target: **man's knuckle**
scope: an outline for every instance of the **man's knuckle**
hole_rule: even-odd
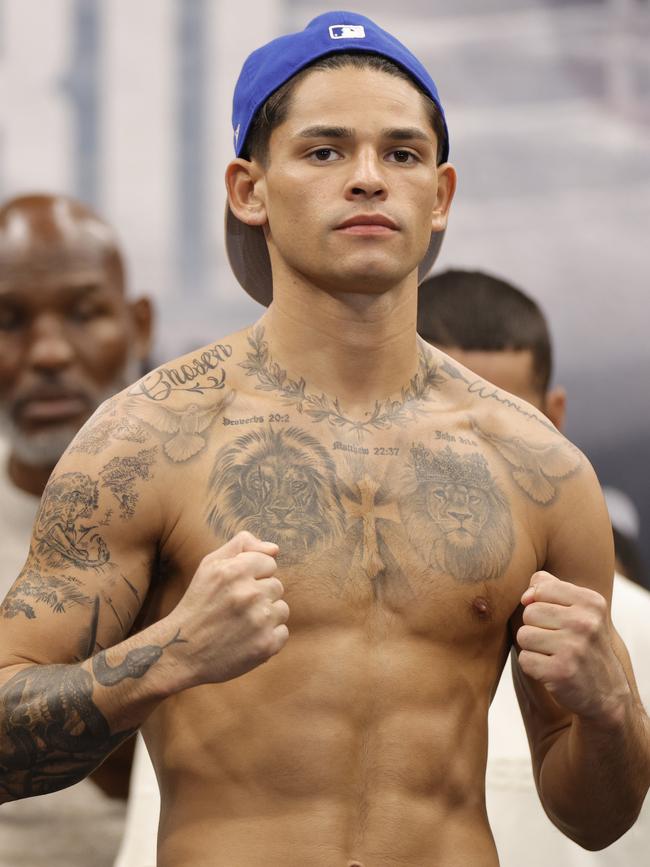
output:
[[[235,535],[234,540],[238,542],[244,543],[252,541],[255,538],[251,532],[247,530],[241,530]]]

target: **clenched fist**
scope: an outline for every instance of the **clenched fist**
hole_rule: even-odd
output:
[[[288,638],[289,607],[282,597],[284,589],[276,575],[278,546],[273,543],[261,541],[248,532],[241,532],[220,548],[206,556],[201,562],[181,600],[168,617],[174,627],[180,630],[182,644],[176,648],[177,654],[189,668],[189,685],[219,682],[237,677],[266,661],[281,650]]]
[[[532,576],[530,584],[520,600],[524,607],[523,624],[517,632],[517,642],[520,648],[519,665],[525,674],[543,684],[561,706],[580,717],[605,721],[617,718],[630,694],[630,687],[622,665],[614,651],[612,629],[606,600],[597,592],[559,579],[547,572],[537,572]]]

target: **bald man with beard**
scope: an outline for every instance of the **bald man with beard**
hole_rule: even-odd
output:
[[[130,300],[126,296],[124,262],[113,230],[81,203],[65,196],[29,195],[11,199],[0,207],[0,499],[0,599],[4,598],[25,560],[41,495],[53,468],[80,427],[103,401],[140,376],[150,347],[151,309],[148,299]],[[76,786],[47,796],[4,805],[0,812],[0,867],[76,865],[103,867],[112,863],[122,832],[131,750],[129,741],[89,778]],[[62,615],[77,603],[74,594],[57,587],[46,590],[35,580],[30,590],[31,602],[45,601],[51,610]],[[33,617],[29,598],[20,604],[20,616]]]

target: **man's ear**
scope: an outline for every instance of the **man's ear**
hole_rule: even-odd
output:
[[[254,226],[263,226],[267,220],[266,206],[264,196],[264,175],[261,167],[256,160],[250,161],[238,158],[229,163],[226,169],[225,180],[230,210],[239,220],[247,225]]]
[[[566,390],[561,386],[557,386],[548,391],[545,396],[544,403],[544,413],[559,431],[562,431],[564,427],[566,414],[566,399],[567,401]]]
[[[432,232],[440,232],[446,229],[448,214],[454,195],[456,189],[457,177],[456,171],[454,167],[451,163],[445,163],[437,167],[438,177],[438,187],[435,207],[432,218]]]
[[[149,358],[152,344],[153,318],[153,305],[148,297],[144,296],[136,300],[129,302],[129,311],[133,325],[134,335],[134,346],[137,357],[140,361],[144,361]]]

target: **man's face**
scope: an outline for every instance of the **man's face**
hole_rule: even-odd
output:
[[[26,241],[7,232],[0,245],[0,423],[10,438],[13,453],[27,465],[45,466],[56,461],[78,429],[102,401],[139,375],[139,362],[147,347],[133,311],[123,295],[121,269],[115,255],[90,234],[72,229],[51,240]]]
[[[296,277],[332,291],[381,293],[414,272],[429,246],[432,228],[443,229],[454,186],[453,167],[436,167],[437,143],[421,93],[408,81],[377,70],[347,68],[312,72],[293,91],[288,119],[271,133],[268,167],[261,169],[255,190],[265,207],[267,240],[276,281]]]

